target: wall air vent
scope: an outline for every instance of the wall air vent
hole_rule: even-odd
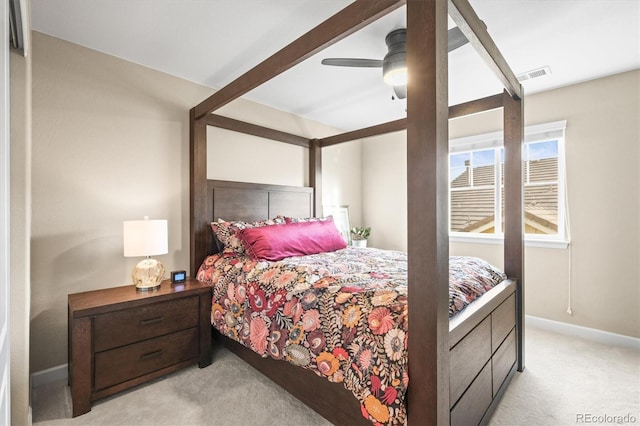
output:
[[[522,82],[536,78],[546,76],[551,74],[551,70],[549,66],[544,67],[528,71],[517,75],[518,81]]]

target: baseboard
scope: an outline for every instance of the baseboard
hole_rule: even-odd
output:
[[[58,366],[36,372],[31,375],[31,383],[32,389],[42,385],[62,380],[68,380],[68,364],[64,364]]]
[[[640,338],[637,338],[590,328],[552,320],[526,315],[525,320],[526,325],[535,327],[568,335],[574,336],[609,345],[630,348],[640,351]]]

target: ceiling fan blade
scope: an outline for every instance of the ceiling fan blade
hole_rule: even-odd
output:
[[[351,67],[362,67],[375,68],[382,67],[383,60],[370,59],[348,58],[325,58],[320,62],[324,65],[338,66]]]
[[[460,29],[457,26],[448,30],[448,53],[468,43],[469,42]]]
[[[468,43],[469,41],[464,35],[458,26],[448,30],[448,53]],[[487,26],[484,21],[480,20],[480,22],[486,31]]]

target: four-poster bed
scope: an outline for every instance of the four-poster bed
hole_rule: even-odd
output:
[[[523,371],[523,248],[521,151],[523,135],[521,87],[466,0],[386,0],[376,1],[358,0],[212,95],[191,110],[191,266],[193,276],[208,255],[215,252],[211,223],[219,218],[252,221],[282,215],[301,217],[321,215],[322,147],[406,129],[407,135],[408,247],[408,320],[412,327],[408,342],[410,385],[405,399],[411,424],[466,424],[486,422],[515,370]],[[407,99],[407,118],[322,139],[310,139],[212,114],[216,110],[303,60],[405,4],[407,12],[407,62],[411,75]],[[450,321],[447,310],[449,294],[448,212],[447,191],[448,119],[497,108],[504,109],[505,179],[505,214],[504,269],[508,278]],[[210,125],[309,148],[309,188],[210,181],[206,177],[207,125]],[[341,386],[287,363],[261,357],[234,341],[222,337],[227,345],[244,359],[332,422],[338,424],[369,423],[360,412],[358,401]],[[451,107],[447,106],[447,12],[504,84],[505,93]],[[325,397],[321,400],[315,397],[320,391]]]

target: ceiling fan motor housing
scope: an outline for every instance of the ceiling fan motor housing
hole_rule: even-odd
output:
[[[388,51],[383,60],[383,76],[386,76],[390,73],[392,73],[396,70],[401,69],[406,70],[406,29],[402,28],[391,31],[384,40],[388,47]]]

